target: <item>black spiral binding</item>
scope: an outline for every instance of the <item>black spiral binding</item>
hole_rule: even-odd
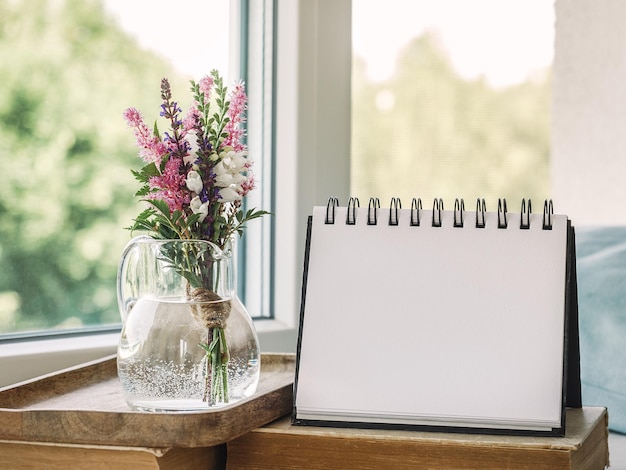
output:
[[[504,229],[508,228],[507,212],[507,208],[506,199],[498,199],[498,229]]]
[[[372,197],[369,202],[368,211],[368,216],[367,225],[377,225],[377,211],[380,207],[380,203],[379,198],[376,198]]]
[[[334,197],[330,197],[327,204],[326,213],[325,224],[334,224],[335,220],[335,209],[339,204],[338,198]]]
[[[477,198],[476,207],[476,222],[475,224],[476,228],[485,228],[486,226],[485,220],[486,204],[484,199]]]
[[[346,225],[356,225],[356,207],[360,207],[360,203],[358,197],[350,197],[348,204],[346,216]]]
[[[435,198],[433,203],[432,224],[433,227],[442,227],[442,212],[444,209],[443,204],[443,200]]]
[[[543,222],[543,230],[552,230],[553,203],[551,199],[544,201]]]
[[[520,219],[520,229],[527,230],[531,228],[532,203],[530,198],[521,200]],[[552,200],[547,198],[544,202],[542,229],[552,231],[554,210]],[[393,197],[390,202],[389,215],[389,226],[399,226],[399,217],[402,207],[400,198]],[[475,224],[476,228],[486,228],[486,206],[485,199],[478,198],[476,202]],[[454,227],[464,227],[465,209],[463,198],[456,198],[454,207],[453,222]],[[442,214],[444,210],[444,204],[442,198],[435,198],[433,202],[432,217],[432,227],[442,227]],[[355,197],[350,197],[348,204],[346,216],[346,225],[356,225],[357,210],[360,206],[359,198]],[[367,225],[378,225],[378,211],[381,207],[379,198],[372,197],[369,201]],[[413,198],[410,213],[410,226],[420,226],[421,220],[422,202],[420,198]],[[508,220],[507,203],[505,198],[499,198],[498,203],[498,229],[508,229]],[[325,224],[335,224],[336,209],[339,205],[339,200],[335,196],[328,199],[326,210]]]
[[[420,212],[422,209],[422,203],[420,198],[413,198],[412,201],[411,209],[410,226],[420,226]]]
[[[454,219],[453,226],[456,228],[463,228],[464,224],[464,214],[465,208],[463,199],[459,199],[455,199],[454,214]]]
[[[528,205],[526,207],[526,200],[522,198],[520,217],[520,229],[524,230],[525,229],[530,229],[530,217],[532,212],[531,205],[531,200],[529,197],[528,201]]]
[[[399,217],[398,216],[398,210],[401,209],[401,202],[400,198],[393,197],[390,202],[389,215],[389,226],[398,226]]]

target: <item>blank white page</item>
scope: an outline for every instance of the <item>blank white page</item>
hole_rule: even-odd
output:
[[[377,226],[367,226],[367,208],[356,209],[356,225],[346,225],[346,207],[337,207],[335,224],[325,224],[326,207],[315,207],[313,212],[300,343],[296,398],[296,418],[364,422],[389,422],[494,427],[559,427],[562,409],[567,216],[552,215],[553,230],[542,230],[542,214],[532,214],[530,230],[519,229],[520,214],[508,214],[508,229],[497,229],[497,213],[486,213],[486,228],[475,228],[474,212],[466,211],[464,228],[453,228],[453,211],[442,212],[442,227],[431,226],[431,211],[421,211],[420,227],[409,226],[410,210],[399,210],[399,225],[388,226],[388,209],[379,209]]]

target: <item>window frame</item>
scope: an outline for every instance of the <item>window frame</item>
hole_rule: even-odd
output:
[[[287,345],[294,352],[299,321],[301,289],[307,220],[314,205],[324,205],[331,195],[346,201],[349,193],[350,176],[351,38],[351,1],[315,0],[278,0],[276,69],[275,174],[273,217],[275,226],[274,251],[274,337],[263,338],[263,324],[257,321],[257,327],[260,331],[262,350],[275,350]]]

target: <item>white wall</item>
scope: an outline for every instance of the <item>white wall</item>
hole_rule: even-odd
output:
[[[556,0],[556,33],[553,98],[552,159],[552,177],[555,212],[566,212],[576,225],[605,225],[626,224],[626,82],[626,0]]]

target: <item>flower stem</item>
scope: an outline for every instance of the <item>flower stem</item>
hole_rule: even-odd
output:
[[[209,406],[213,406],[220,403],[229,403],[228,384],[228,362],[230,358],[224,328],[215,327],[208,329],[207,338],[207,344],[200,344],[206,351],[207,368],[206,385],[203,400],[208,402]]]
[[[212,342],[213,331],[210,327],[207,331],[207,340],[206,344],[207,348],[207,352],[206,356],[207,366],[205,386],[203,397],[203,401],[207,402],[208,400],[210,406],[214,404],[212,401],[213,399],[211,391],[212,389],[212,375],[213,377],[212,369],[212,365],[211,354],[208,349]]]

